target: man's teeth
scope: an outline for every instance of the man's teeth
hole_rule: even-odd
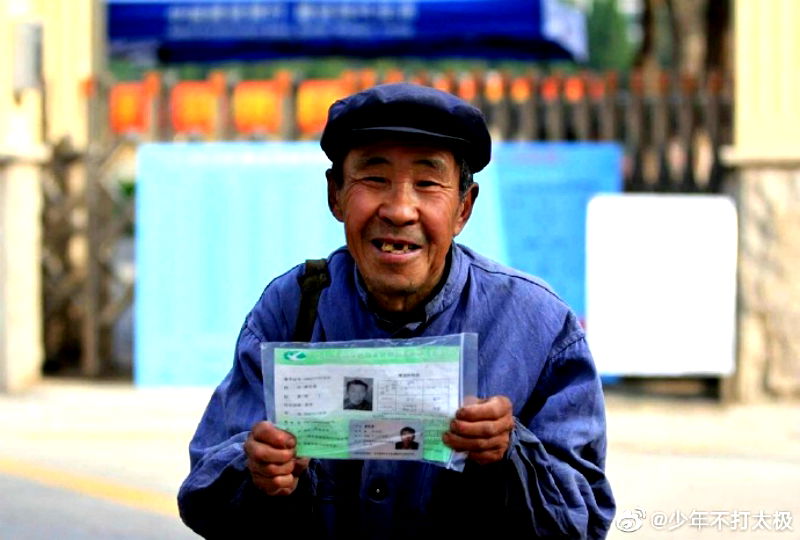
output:
[[[408,253],[410,250],[410,244],[398,244],[387,242],[383,242],[381,246],[381,252],[402,253]]]

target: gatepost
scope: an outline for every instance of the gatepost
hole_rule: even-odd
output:
[[[40,378],[43,360],[42,313],[42,173],[50,158],[52,141],[68,138],[78,150],[85,151],[91,138],[87,96],[80,90],[102,70],[105,2],[98,0],[76,0],[68,2],[44,2],[33,0],[0,1],[0,393],[24,390]],[[84,182],[83,178],[75,176],[75,182]]]
[[[773,397],[800,396],[800,246],[800,98],[800,36],[795,27],[800,17],[800,3],[791,1],[759,2],[737,0],[735,4],[735,96],[734,143],[725,153],[726,162],[736,169],[733,189],[739,209],[738,350],[736,375],[728,382],[726,390],[729,398],[739,401],[753,401]]]

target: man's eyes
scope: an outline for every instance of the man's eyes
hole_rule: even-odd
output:
[[[416,186],[420,188],[426,188],[437,187],[441,185],[441,183],[437,181],[431,180],[420,180],[416,182]]]
[[[424,179],[414,181],[414,186],[418,189],[429,189],[442,186],[442,182],[436,180]],[[372,184],[379,184],[381,185],[389,183],[389,179],[387,177],[379,176],[365,176],[358,179],[361,182]]]

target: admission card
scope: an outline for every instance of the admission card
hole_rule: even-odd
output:
[[[262,350],[267,405],[274,403],[275,425],[294,434],[298,442],[297,454],[307,458],[422,460],[446,464],[452,460],[454,452],[440,440],[457,409],[463,402],[465,386],[464,377],[465,337],[474,353],[475,334],[459,335],[396,341],[381,340],[329,343],[263,343]]]

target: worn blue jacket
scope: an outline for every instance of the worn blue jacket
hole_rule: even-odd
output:
[[[483,466],[470,462],[462,473],[421,462],[397,461],[313,460],[291,497],[268,497],[255,488],[246,469],[243,444],[253,424],[268,417],[263,397],[259,342],[291,340],[301,295],[297,280],[302,264],[272,281],[246,319],[237,342],[234,365],[212,397],[190,446],[191,471],[179,491],[181,518],[202,536],[231,538],[241,533],[282,534],[308,534],[316,538],[426,538],[440,533],[465,539],[510,534],[520,538],[605,538],[616,506],[604,470],[606,447],[604,406],[600,383],[583,332],[571,310],[539,280],[498,264],[456,244],[451,251],[449,271],[444,285],[425,307],[424,319],[391,331],[370,307],[353,260],[345,248],[335,251],[327,260],[333,283],[322,293],[312,341],[338,341],[375,338],[433,336],[467,332],[479,334],[479,396],[505,395],[511,399],[516,424],[506,456],[499,462]]]

